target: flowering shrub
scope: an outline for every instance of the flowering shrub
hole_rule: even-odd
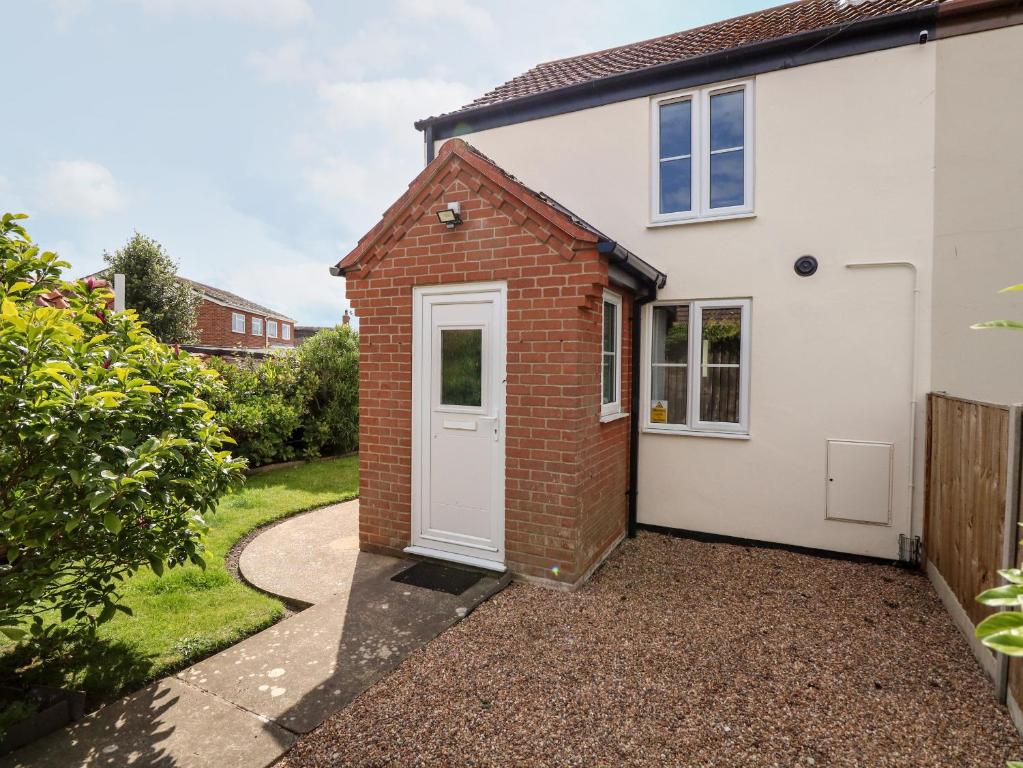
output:
[[[102,282],[63,283],[60,272],[69,265],[35,247],[16,216],[6,213],[0,220],[0,582],[0,632],[16,640],[28,631],[39,636],[52,626],[43,616],[57,608],[61,622],[88,624],[105,621],[122,609],[116,587],[127,575],[148,564],[157,573],[188,561],[201,565],[203,517],[240,477],[244,463],[225,450],[229,438],[207,403],[222,387],[216,375],[194,358],[158,342],[134,313],[109,310],[110,293]]]

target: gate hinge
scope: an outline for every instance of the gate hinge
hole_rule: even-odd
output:
[[[899,534],[899,561],[915,566],[919,566],[921,562],[922,546],[920,536],[914,536],[910,537],[903,534]]]

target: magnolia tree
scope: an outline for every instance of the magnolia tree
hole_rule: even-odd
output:
[[[60,621],[87,626],[110,619],[119,610],[130,612],[119,600],[118,583],[144,565],[156,572],[188,562],[204,565],[201,555],[205,516],[228,489],[240,480],[243,464],[224,449],[230,440],[207,404],[221,386],[216,376],[193,357],[159,343],[133,311],[115,313],[109,309],[111,294],[101,281],[63,282],[60,276],[68,264],[34,246],[19,221],[25,216],[6,214],[0,219],[0,436],[0,631],[12,639],[44,634]]]

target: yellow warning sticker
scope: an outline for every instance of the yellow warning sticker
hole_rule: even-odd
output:
[[[651,423],[667,423],[667,418],[668,414],[667,407],[667,401],[659,400],[654,400],[651,405],[650,419]]]

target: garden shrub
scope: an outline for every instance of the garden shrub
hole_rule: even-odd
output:
[[[213,358],[208,363],[220,373],[227,387],[213,403],[220,415],[220,419],[237,443],[236,453],[247,458],[252,466],[296,459],[351,452],[358,448],[358,333],[343,325],[320,331],[295,350],[280,351],[260,361],[252,359],[225,360]]]
[[[300,458],[310,458],[318,455],[317,450],[306,445],[302,438],[301,431],[315,383],[302,368],[295,353],[289,351],[271,356],[261,361],[251,360],[226,361],[212,358],[209,364],[220,373],[227,386],[225,391],[212,402],[220,415],[220,420],[237,443],[236,451],[254,466]]]
[[[111,292],[98,282],[66,283],[60,277],[68,264],[32,245],[17,216],[5,213],[0,223],[0,448],[0,632],[16,640],[28,629],[38,637],[57,625],[49,612],[59,609],[59,620],[77,627],[105,621],[124,608],[116,589],[122,579],[146,565],[160,575],[166,568],[190,562],[202,565],[203,515],[213,511],[219,498],[240,480],[243,463],[225,450],[229,438],[208,403],[219,398],[223,386],[199,359],[159,343],[133,311],[110,311]]]
[[[315,384],[304,421],[303,435],[307,444],[321,453],[341,454],[352,452],[358,448],[359,358],[358,334],[347,325],[340,325],[334,328],[319,331],[297,349],[301,367],[313,380]]]

